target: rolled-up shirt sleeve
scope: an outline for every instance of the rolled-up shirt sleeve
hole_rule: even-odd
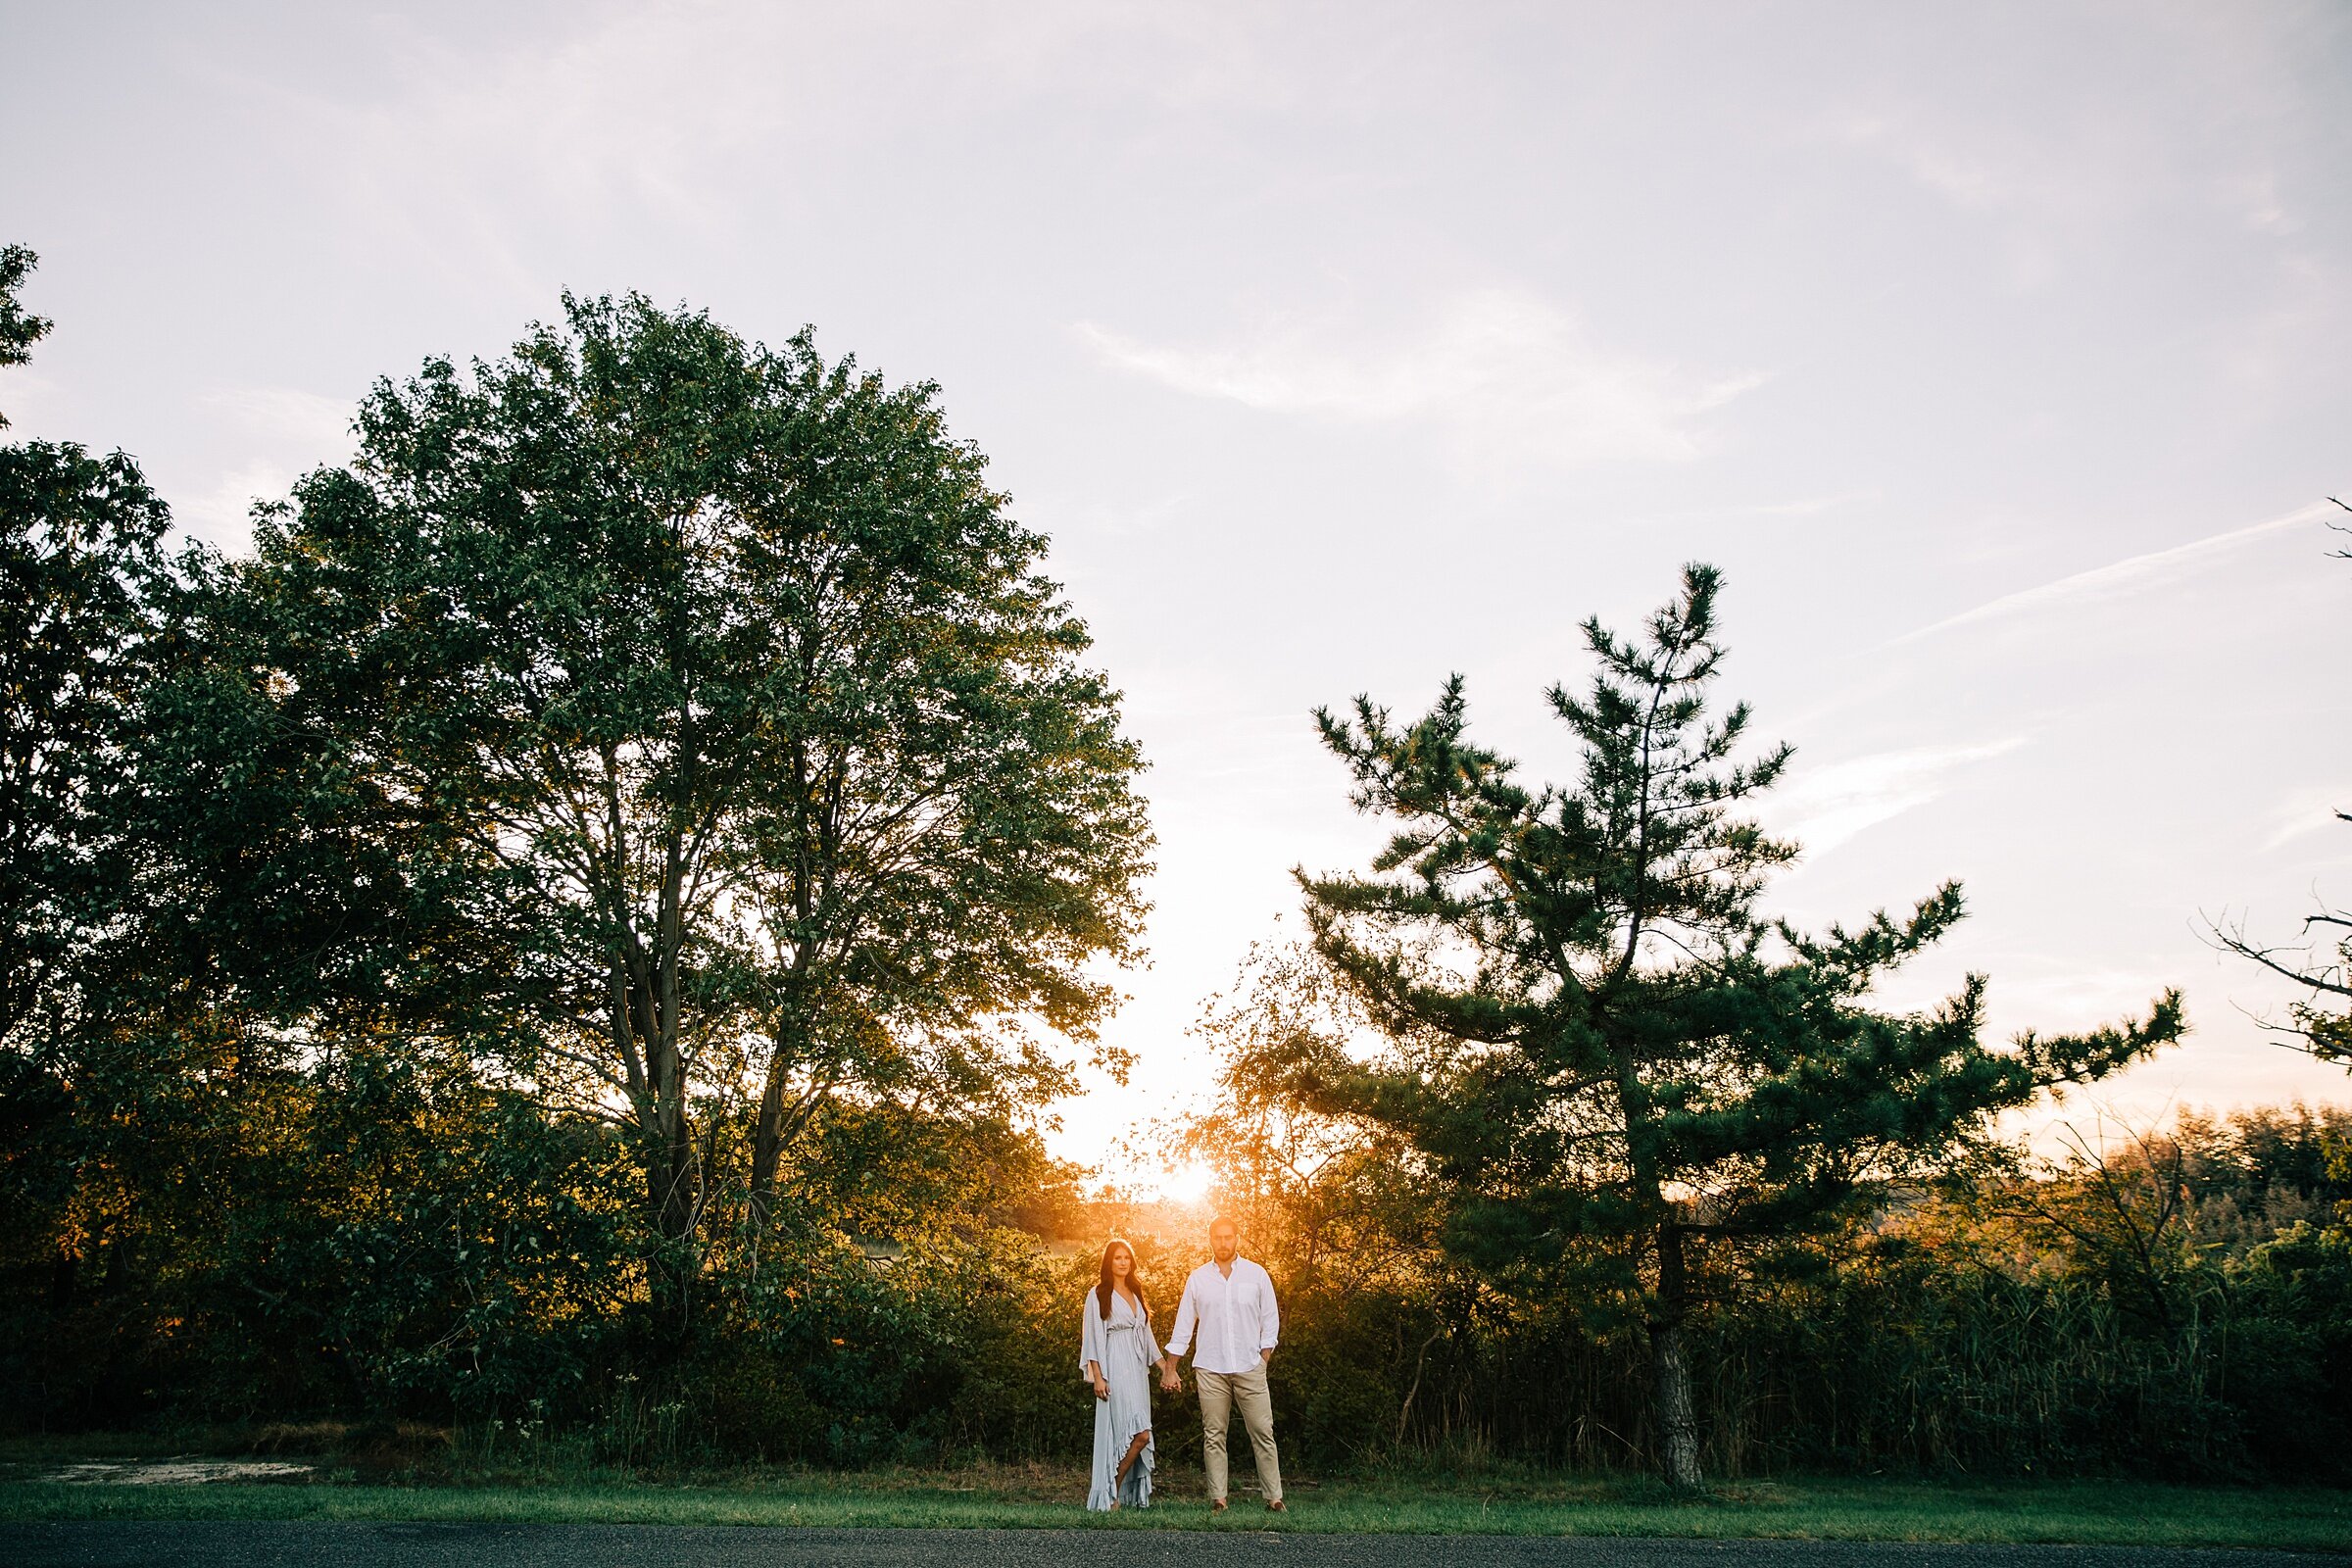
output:
[[[1198,1321],[1198,1311],[1192,1285],[1189,1278],[1181,1297],[1170,1337],[1164,1348],[1164,1355],[1168,1357],[1181,1357],[1190,1347]]]
[[[1279,1345],[1280,1316],[1274,1289],[1270,1276],[1261,1269],[1259,1273],[1259,1294],[1261,1303],[1259,1317],[1260,1350],[1270,1350]]]

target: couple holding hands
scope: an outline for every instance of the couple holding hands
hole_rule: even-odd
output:
[[[1097,1399],[1090,1511],[1149,1506],[1154,1458],[1149,1375],[1155,1366],[1164,1392],[1180,1392],[1179,1359],[1190,1347],[1202,1418],[1206,1487],[1212,1509],[1228,1507],[1227,1434],[1237,1406],[1253,1449],[1261,1490],[1269,1511],[1285,1510],[1266,1370],[1279,1337],[1279,1314],[1270,1278],[1261,1266],[1239,1255],[1239,1227],[1220,1217],[1210,1227],[1211,1261],[1195,1268],[1184,1289],[1165,1349],[1154,1339],[1151,1313],[1128,1243],[1114,1238],[1103,1250],[1100,1283],[1085,1296],[1080,1362]]]

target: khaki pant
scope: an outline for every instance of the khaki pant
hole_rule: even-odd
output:
[[[1232,1411],[1238,1405],[1254,1453],[1257,1474],[1265,1501],[1279,1501],[1284,1496],[1274,1433],[1266,1368],[1262,1365],[1251,1373],[1226,1374],[1195,1368],[1203,1426],[1205,1482],[1210,1499],[1224,1502],[1228,1494],[1227,1441]]]

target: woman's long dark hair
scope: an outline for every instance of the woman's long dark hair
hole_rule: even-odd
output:
[[[1096,1291],[1101,1318],[1107,1320],[1115,1288],[1110,1258],[1114,1250],[1126,1249],[1132,1261],[1127,1283],[1146,1318],[1150,1317],[1149,1307],[1140,1277],[1140,1270],[1134,1266],[1135,1250],[1129,1243],[1114,1236],[1105,1246],[1102,1259],[1100,1281]]]

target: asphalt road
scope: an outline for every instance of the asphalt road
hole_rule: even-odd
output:
[[[836,1530],[639,1526],[263,1522],[76,1523],[0,1525],[0,1562],[12,1568],[1200,1568],[1209,1558],[1220,1568],[2308,1568],[2327,1559],[2282,1552],[2045,1546],[1970,1546],[1894,1544],[1333,1536],[1013,1531]]]

